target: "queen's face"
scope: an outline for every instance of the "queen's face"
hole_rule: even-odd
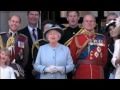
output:
[[[61,36],[59,32],[55,30],[52,30],[47,33],[46,37],[50,44],[51,43],[57,43],[59,40]]]

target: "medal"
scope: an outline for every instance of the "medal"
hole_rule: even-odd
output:
[[[98,52],[95,52],[94,55],[96,58],[100,55],[99,54]]]
[[[18,47],[23,48],[24,48],[24,42],[18,41]]]
[[[97,49],[97,50],[100,54],[101,51],[101,47],[98,46]]]

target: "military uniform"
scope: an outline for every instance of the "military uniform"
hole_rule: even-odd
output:
[[[72,56],[74,61],[75,66],[76,66],[73,79],[103,79],[104,77],[104,73],[103,68],[105,65],[107,61],[107,45],[105,37],[101,34],[95,33],[93,33],[90,37],[89,32],[85,31],[87,32],[84,32],[75,36],[72,40],[69,46],[71,51]]]
[[[33,42],[32,48],[32,52],[33,64],[35,61],[37,56],[38,50],[40,46],[45,44],[48,43],[48,42],[43,39],[41,39],[37,40],[34,44]]]
[[[78,26],[74,28],[69,27],[65,28],[64,29],[64,34],[59,42],[69,47],[69,43],[70,44],[73,37],[77,34],[81,33],[81,32],[83,29]],[[71,72],[67,74],[67,78],[70,79],[72,79],[72,72]]]
[[[62,37],[60,41],[60,43],[67,45],[68,45],[68,43],[74,35],[80,31],[80,27],[78,25],[76,28],[72,28],[70,27],[64,28],[64,35]]]
[[[32,49],[32,54],[33,62],[32,63],[34,64],[38,53],[39,47],[43,45],[49,43],[43,39],[40,39],[38,40],[34,43],[33,42]],[[33,69],[32,72],[32,73],[36,79],[38,79],[40,74],[38,73],[40,72],[38,72]]]
[[[29,49],[28,44],[28,40],[26,36],[22,34],[17,34],[17,32],[14,36],[10,33],[3,32],[5,33],[0,33],[0,41],[1,43],[0,48],[8,48],[8,49],[10,52],[10,65],[16,70],[20,71],[22,76],[23,74],[24,76],[24,70],[23,70],[27,63],[28,59],[28,55]],[[14,64],[15,63],[17,64]]]

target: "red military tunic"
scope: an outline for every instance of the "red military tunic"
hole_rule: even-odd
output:
[[[76,35],[71,42],[70,47],[71,52],[74,62],[76,66],[76,70],[74,74],[74,79],[103,79],[104,77],[104,73],[103,69],[105,64],[106,64],[107,58],[107,45],[105,37],[103,35],[95,33],[95,35],[94,33],[91,37],[87,36],[89,35],[84,33],[82,34]]]

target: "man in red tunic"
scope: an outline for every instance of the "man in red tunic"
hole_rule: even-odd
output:
[[[79,34],[75,36],[72,40],[70,44],[70,48],[72,56],[73,57],[74,63],[76,66],[73,79],[104,79],[104,73],[103,69],[105,64],[106,64],[107,58],[107,45],[105,37],[101,34],[95,33],[95,29],[94,28],[96,27],[96,23],[95,18],[94,16],[89,14],[84,16],[82,25],[84,30]]]

